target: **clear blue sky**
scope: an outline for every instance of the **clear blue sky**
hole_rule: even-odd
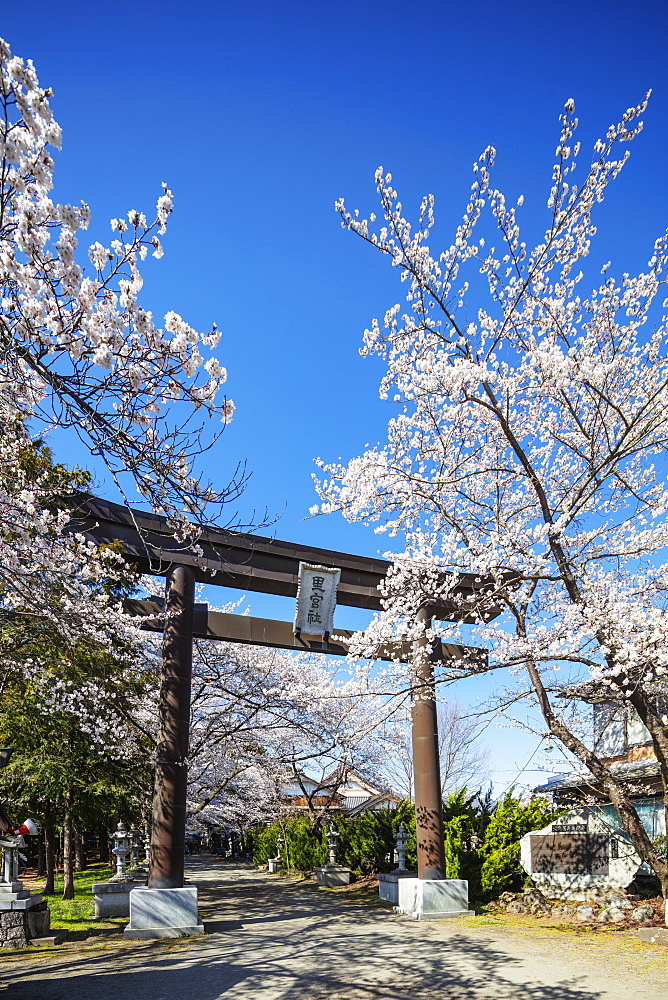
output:
[[[618,272],[641,267],[668,219],[665,167],[668,135],[667,4],[656,2],[489,3],[377,0],[184,3],[122,0],[106,6],[75,0],[37,1],[4,9],[0,30],[16,54],[34,59],[41,83],[55,90],[52,105],[65,134],[56,162],[56,200],[86,200],[94,211],[90,239],[109,240],[108,218],[135,208],[149,212],[165,179],[176,197],[163,260],[147,266],[143,303],[158,315],[173,308],[195,327],[206,328],[215,320],[224,332],[221,351],[237,413],[216,452],[207,456],[207,472],[222,486],[238,461],[246,459],[253,477],[238,510],[249,521],[254,512],[284,513],[272,530],[278,537],[372,555],[383,542],[368,529],[333,518],[308,519],[314,456],[348,458],[382,437],[390,408],[377,400],[378,363],[357,356],[363,327],[403,295],[394,270],[339,225],[332,203],[340,196],[364,211],[374,211],[373,170],[380,164],[391,170],[406,208],[430,191],[436,195],[437,238],[446,245],[468,197],[471,164],[489,142],[498,148],[496,183],[512,196],[525,195],[524,219],[541,221],[564,100],[575,98],[583,141],[592,140],[650,87],[654,90],[644,133],[633,145],[632,158],[601,213],[600,253]],[[521,768],[536,742],[512,738],[517,748],[499,769],[501,784]],[[289,618],[289,602],[251,599],[253,613]],[[91,465],[80,451],[59,439],[59,459]],[[338,609],[338,626],[362,624],[348,609]],[[99,492],[112,495],[100,474]]]

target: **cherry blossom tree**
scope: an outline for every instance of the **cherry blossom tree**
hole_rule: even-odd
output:
[[[293,654],[285,651],[227,643],[200,640],[195,643],[189,759],[188,815],[212,822],[257,822],[285,808],[284,788],[304,769],[320,776],[337,772],[340,784],[351,769],[377,774],[396,738],[397,700],[381,696],[371,690],[363,671],[353,678],[338,676],[339,669],[313,654]]]
[[[21,420],[0,419],[0,622],[9,625],[13,620],[30,634],[32,628],[57,628],[63,636],[75,644],[81,636],[110,647],[118,640],[132,641],[136,634],[134,627],[110,602],[111,591],[127,577],[127,567],[113,548],[100,549],[84,537],[67,531],[71,515],[62,499],[73,491],[87,488],[89,476],[80,470],[72,472],[53,462],[49,451],[42,443],[31,440]]]
[[[111,221],[112,239],[108,242],[93,241],[82,258],[79,243],[92,218],[88,205],[59,205],[52,200],[54,152],[61,145],[61,131],[50,110],[51,91],[40,86],[33,63],[12,55],[7,42],[0,40],[0,431],[0,589],[7,605],[35,607],[45,603],[41,580],[58,581],[61,597],[59,612],[51,602],[52,613],[68,627],[102,630],[111,613],[99,595],[92,599],[87,583],[101,571],[94,548],[66,530],[69,516],[45,475],[29,476],[20,459],[31,446],[32,435],[56,426],[77,434],[92,454],[102,460],[122,492],[131,482],[158,513],[166,514],[179,537],[188,536],[188,519],[202,519],[209,504],[215,510],[238,494],[244,476],[237,474],[220,494],[193,473],[193,460],[216,440],[220,430],[209,431],[215,420],[219,428],[231,419],[234,407],[230,400],[217,401],[227,373],[212,352],[221,337],[215,327],[201,335],[171,310],[160,324],[139,301],[143,281],[140,266],[149,254],[158,260],[163,254],[162,239],[173,204],[171,191],[163,184],[152,220],[136,209]]]
[[[436,634],[429,624],[416,621],[418,608],[458,599],[452,588],[459,570],[476,574],[485,585],[466,607],[467,620],[477,622],[476,642],[489,648],[489,666],[448,664],[441,677],[511,668],[538,703],[548,732],[558,739],[614,805],[639,854],[654,868],[668,896],[668,867],[643,828],[628,787],[616,779],[614,770],[568,723],[567,707],[575,685],[588,681],[612,701],[635,711],[650,732],[668,808],[668,610],[666,445],[668,441],[668,300],[663,300],[668,265],[667,236],[659,236],[641,273],[615,275],[610,263],[594,266],[588,259],[596,229],[594,214],[629,156],[620,150],[640,132],[647,97],[608,129],[583,164],[573,100],[565,105],[548,199],[545,230],[532,249],[520,229],[522,197],[512,206],[490,180],[496,151],[490,146],[475,165],[471,195],[453,241],[443,252],[433,251],[434,197],[423,199],[415,227],[406,219],[390,174],[380,168],[375,175],[383,222],[336,204],[344,225],[389,259],[407,288],[407,308],[395,304],[364,333],[363,355],[378,355],[387,365],[379,394],[396,404],[385,445],[371,448],[345,465],[323,464],[320,512],[338,511],[406,541],[387,580],[384,609],[354,646],[359,655],[381,642]],[[471,638],[467,626],[443,622],[437,630],[448,642]]]

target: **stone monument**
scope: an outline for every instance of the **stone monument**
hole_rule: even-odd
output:
[[[595,807],[582,807],[573,810],[539,830],[528,833],[520,841],[520,858],[522,866],[540,890],[549,898],[592,901],[608,890],[625,888],[634,878],[642,862],[629,838],[606,822]]]

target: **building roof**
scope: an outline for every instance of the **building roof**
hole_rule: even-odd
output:
[[[323,779],[323,785],[326,783],[333,785],[340,781],[340,793],[346,795],[346,784],[353,783],[366,791],[371,795],[376,795],[380,792],[391,793],[390,788],[383,788],[377,784],[373,784],[361,777],[358,772],[350,771],[346,771],[344,777],[340,780],[336,769]]]
[[[374,809],[385,805],[397,805],[402,799],[389,789],[381,789],[360,777],[358,773],[349,771],[340,782],[336,770],[326,776],[319,782],[310,778],[302,772],[298,772],[304,784],[310,784],[315,791],[326,793],[335,791],[335,794],[316,795],[312,803],[317,806],[328,804],[332,811],[354,816],[368,809]],[[303,793],[289,794],[292,805],[298,809],[306,809],[306,802]],[[349,782],[357,786],[356,788],[345,788]]]
[[[625,761],[609,765],[610,770],[616,779],[629,783],[660,778],[660,769],[658,761],[654,758],[635,761]],[[597,783],[592,775],[585,775],[573,772],[563,776],[554,776],[545,784],[534,788],[535,792],[548,792],[552,793],[569,789],[578,790],[585,788],[595,790]]]
[[[350,819],[365,811],[385,807],[392,808],[400,803],[402,800],[392,793],[382,792],[376,795],[357,800],[347,800],[345,810],[346,814]]]

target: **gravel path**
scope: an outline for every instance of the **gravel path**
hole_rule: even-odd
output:
[[[668,996],[668,952],[661,948],[559,934],[520,933],[482,924],[472,927],[456,922],[416,922],[381,909],[347,902],[341,896],[319,893],[245,867],[232,867],[206,855],[190,860],[188,877],[199,886],[201,908],[208,917],[208,936],[172,944],[130,943],[105,950],[56,951],[27,960],[0,962],[0,1000],[355,1000],[661,1000]]]

